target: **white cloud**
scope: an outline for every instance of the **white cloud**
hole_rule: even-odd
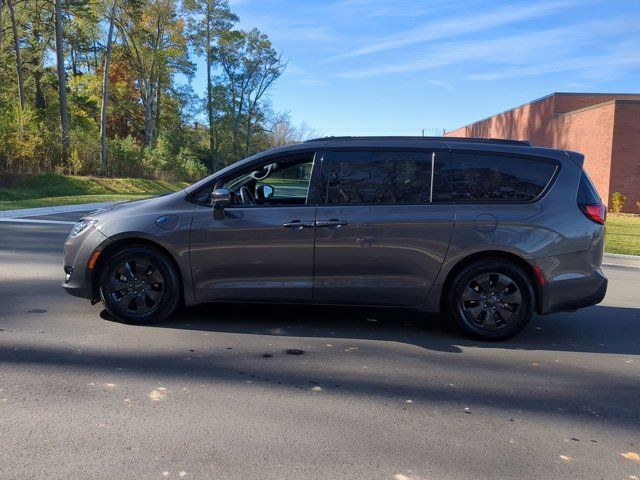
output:
[[[571,71],[582,71],[585,78],[592,79],[607,79],[618,75],[621,70],[625,71],[629,69],[640,69],[640,45],[636,44],[628,48],[616,47],[614,51],[610,51],[594,55],[589,55],[558,59],[550,62],[538,63],[530,66],[510,68],[483,73],[470,75],[468,79],[485,81],[562,72]]]
[[[458,36],[482,31],[536,18],[550,15],[569,8],[585,4],[572,0],[556,0],[533,3],[525,6],[507,6],[488,13],[462,16],[448,20],[442,20],[426,23],[407,31],[382,38],[370,45],[328,58],[324,61],[332,61],[357,57],[445,38]]]
[[[292,42],[298,44],[307,42],[316,43],[332,43],[344,40],[342,36],[337,34],[331,29],[329,25],[320,25],[314,21],[308,21],[304,17],[300,18],[282,15],[266,14],[261,15],[243,15],[241,18],[241,26],[246,29],[257,27],[264,33],[268,34],[269,38],[276,44],[288,43]]]
[[[413,54],[401,61],[381,64],[366,68],[339,73],[338,76],[351,79],[358,79],[389,74],[400,74],[433,69],[462,62],[485,62],[489,64],[509,64],[513,66],[512,71],[535,70],[540,63],[550,63],[551,58],[560,65],[567,58],[571,59],[575,49],[589,45],[596,39],[628,30],[632,22],[624,20],[616,22],[595,22],[495,38],[482,41],[469,41],[451,42],[437,45],[419,55]],[[488,74],[478,74],[472,79],[480,79],[482,75],[492,75]]]
[[[341,0],[336,2],[322,5],[322,10],[328,10],[334,15],[339,15],[343,17],[355,17],[367,19],[383,18],[385,19],[394,18],[415,18],[427,15],[446,8],[450,10],[451,4],[450,0],[431,0],[418,3],[414,0]],[[467,6],[480,0],[467,0],[466,4]]]
[[[292,76],[294,81],[299,84],[312,87],[316,87],[323,86],[329,84],[327,80],[323,78],[319,78],[308,70],[300,65],[295,63],[289,62],[285,71],[285,75]]]
[[[447,90],[454,90],[454,88],[452,84],[448,82],[438,80],[426,79],[427,83],[443,88]]]

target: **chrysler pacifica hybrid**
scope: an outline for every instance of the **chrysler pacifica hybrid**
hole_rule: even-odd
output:
[[[74,226],[65,244],[63,287],[71,294],[101,302],[115,318],[132,323],[153,323],[167,318],[181,304],[190,305],[203,302],[260,302],[399,307],[446,314],[464,334],[487,339],[505,339],[522,330],[534,312],[542,314],[585,307],[602,301],[608,283],[601,270],[605,230],[605,208],[583,168],[584,155],[569,151],[533,147],[527,142],[488,139],[438,138],[329,137],[266,151],[234,164],[175,194],[116,205],[89,214]]]

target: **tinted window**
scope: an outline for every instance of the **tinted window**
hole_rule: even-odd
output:
[[[601,200],[599,195],[593,184],[585,171],[583,171],[581,175],[579,186],[578,190],[577,199],[578,204],[600,204]]]
[[[366,151],[328,152],[329,166],[329,174],[327,192],[327,204],[414,204],[429,203],[431,179],[431,152],[382,151],[378,152]]]
[[[520,157],[491,154],[461,153],[453,153],[447,169],[450,179],[455,200],[482,201],[531,201],[540,195],[555,173],[557,166],[553,163]]]

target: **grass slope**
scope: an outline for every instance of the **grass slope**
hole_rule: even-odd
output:
[[[68,176],[49,174],[39,174],[35,175],[0,175],[0,210],[98,202],[137,199],[176,191],[185,187],[188,183],[132,178],[111,178]]]

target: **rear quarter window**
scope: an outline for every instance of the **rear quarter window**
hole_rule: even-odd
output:
[[[443,173],[450,178],[453,196],[456,201],[463,202],[530,202],[539,197],[552,179],[558,168],[557,164],[550,160],[536,159],[518,156],[469,152],[453,152]]]
[[[601,199],[595,187],[586,172],[583,169],[581,176],[577,196],[577,204],[601,204]]]

